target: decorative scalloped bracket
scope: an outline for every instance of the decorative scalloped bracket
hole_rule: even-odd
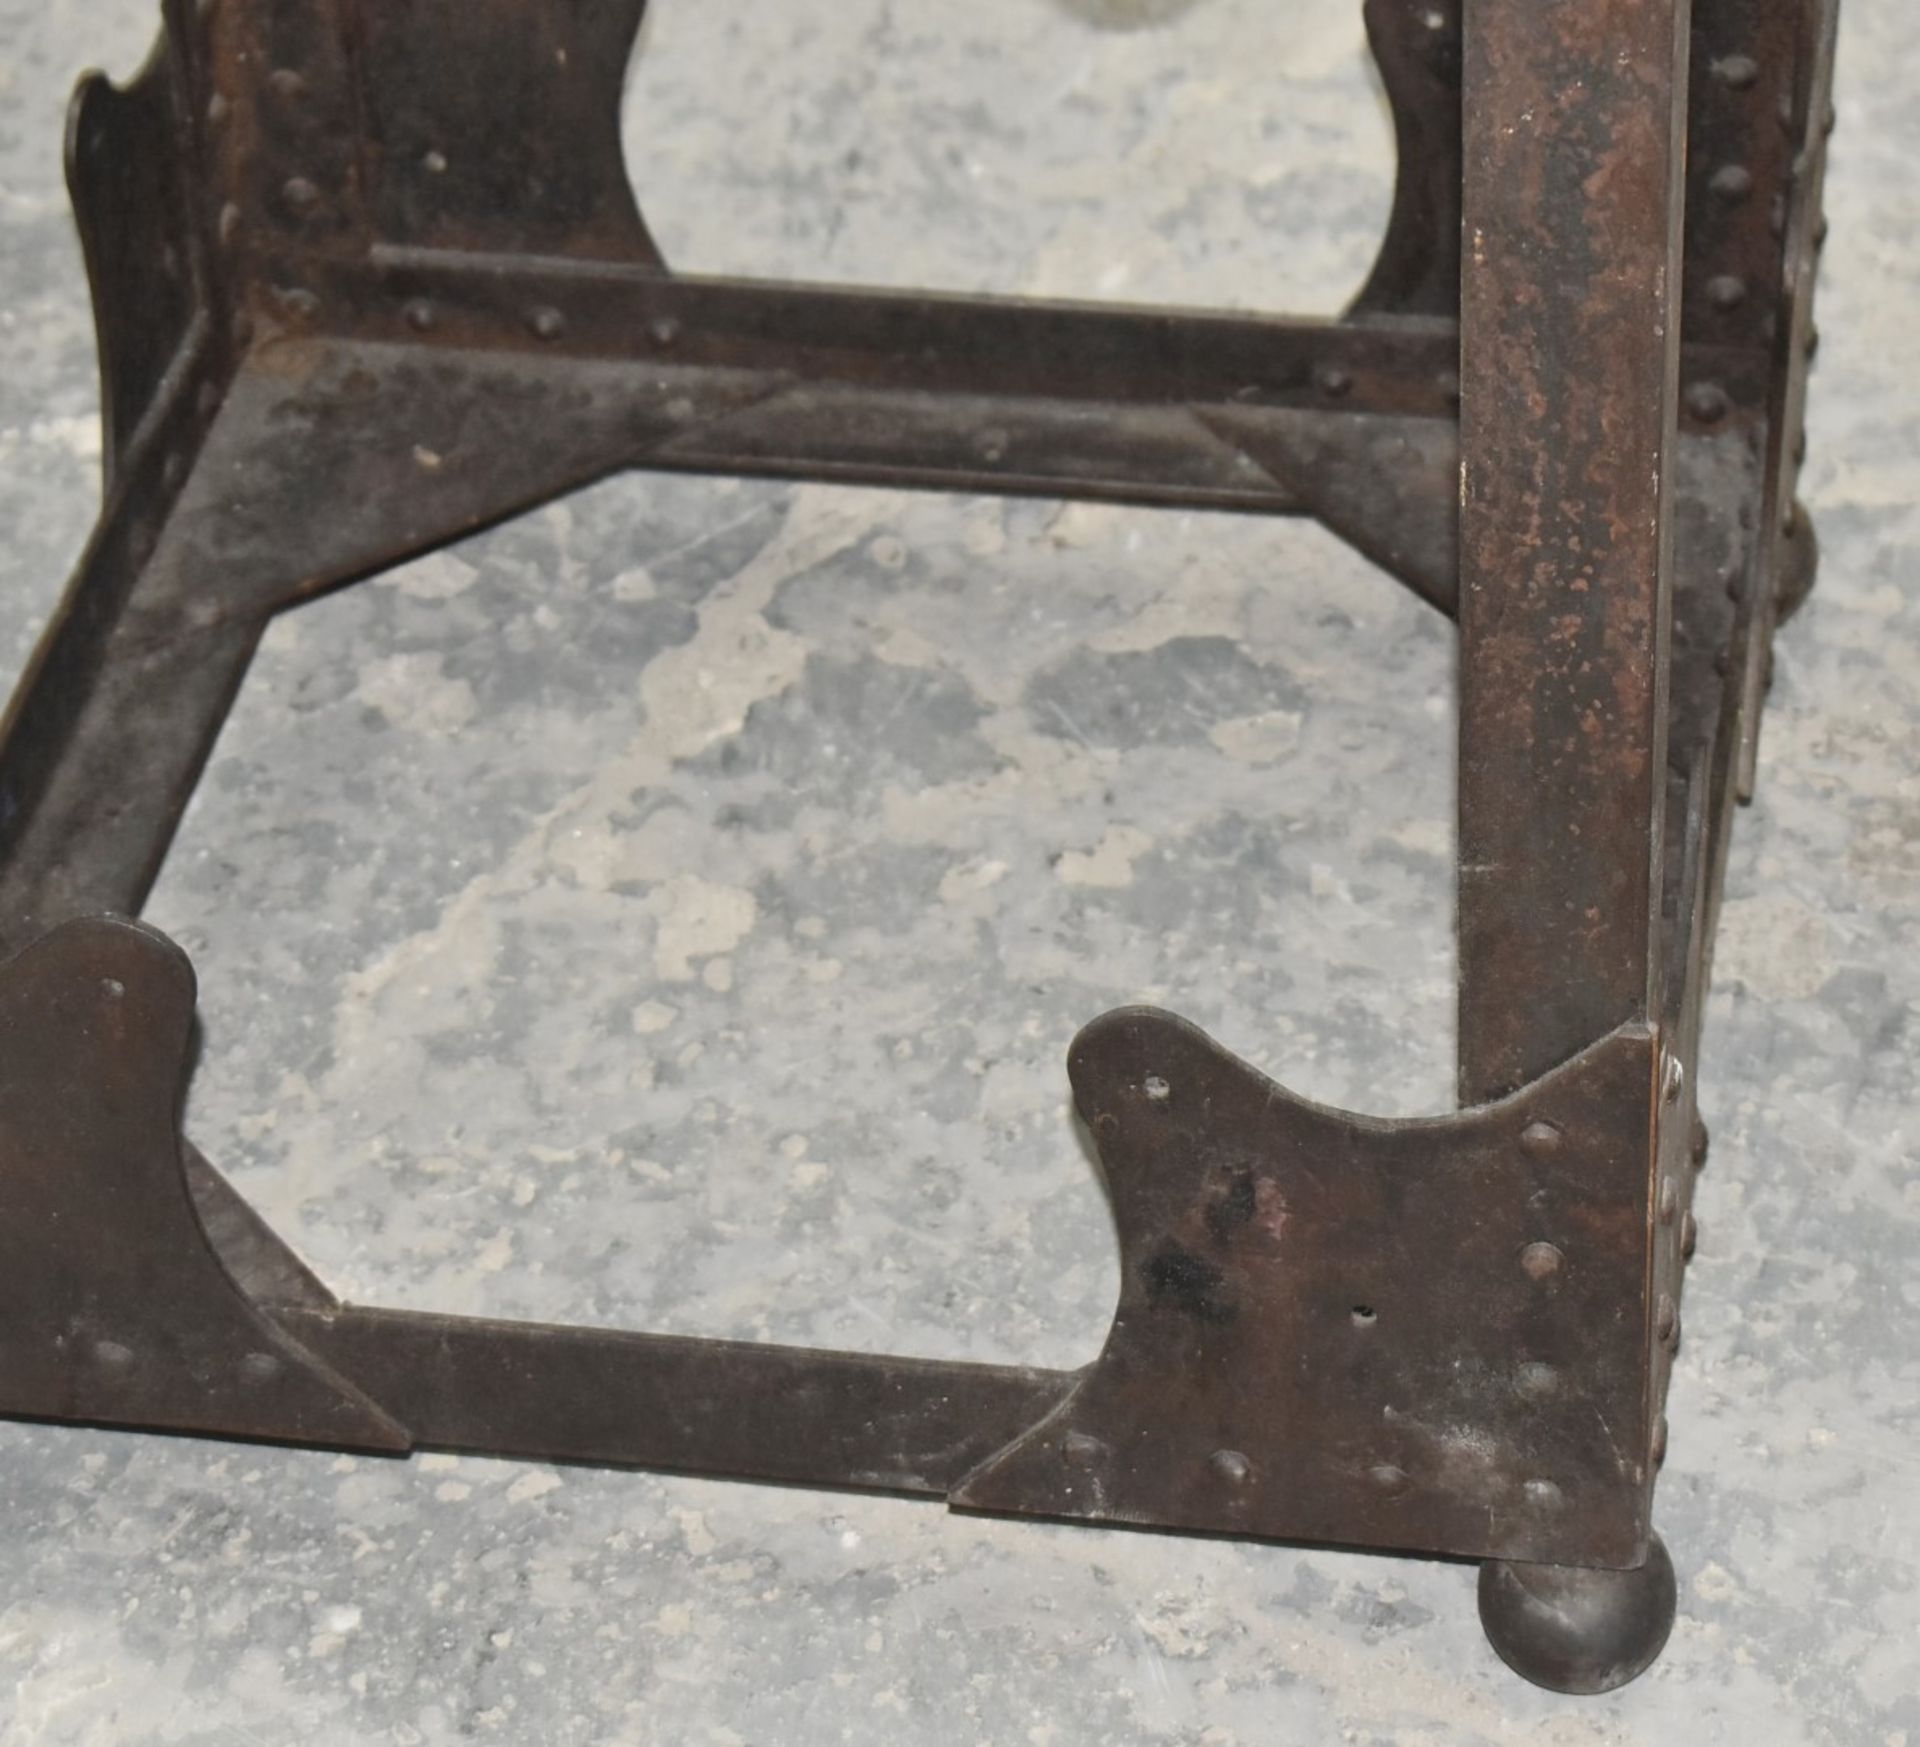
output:
[[[1053,1417],[963,1481],[952,1502],[964,1507],[1535,1560],[1631,1566],[1645,1556],[1652,1434],[1648,1393],[1650,1153],[1656,1048],[1645,1028],[1623,1028],[1509,1099],[1441,1119],[1379,1122],[1297,1099],[1180,1019],[1151,1009],[1103,1015],[1080,1034],[1069,1057],[1076,1100],[1106,1169],[1122,1244],[1122,1298],[1104,1351]]]

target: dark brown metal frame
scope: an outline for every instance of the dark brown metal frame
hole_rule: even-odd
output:
[[[1833,43],[1833,1],[1679,0],[1368,0],[1365,21],[1395,109],[1402,169],[1383,252],[1354,308],[1330,323],[821,288],[673,275],[640,221],[618,148],[618,90],[645,0],[168,0],[161,46],[127,89],[87,79],[72,106],[68,167],[95,293],[108,439],[103,516],[0,736],[0,1314],[0,1412],[397,1452],[421,1445],[937,1494],[967,1508],[1435,1552],[1483,1559],[1482,1612],[1499,1652],[1535,1681],[1593,1691],[1631,1677],[1658,1653],[1673,1611],[1673,1572],[1649,1522],[1696,1168],[1705,1154],[1692,1074],[1732,803],[1749,788],[1772,629],[1812,580],[1812,533],[1793,506]],[[1140,1008],[1095,1019],[1073,1044],[1068,1069],[1111,1186],[1123,1247],[1123,1294],[1102,1356],[1071,1374],[378,1311],[337,1303],[179,1134],[195,985],[185,957],[136,916],[268,618],[289,606],[620,468],[727,471],[1314,515],[1460,623],[1460,1111],[1425,1122],[1382,1122],[1306,1105],[1173,1016]]]

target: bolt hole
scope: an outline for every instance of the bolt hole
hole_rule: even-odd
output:
[[[1377,1311],[1369,1304],[1355,1304],[1350,1311],[1350,1319],[1356,1327],[1366,1328],[1374,1325],[1377,1320]]]

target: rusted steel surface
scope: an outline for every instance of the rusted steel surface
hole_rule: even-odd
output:
[[[1765,576],[1755,580],[1751,632],[1741,650],[1740,744],[1736,783],[1743,800],[1754,792],[1760,717],[1770,673],[1772,629],[1783,607],[1791,611],[1805,595],[1815,558],[1812,530],[1794,496],[1805,446],[1804,401],[1807,373],[1818,344],[1812,314],[1817,266],[1825,222],[1822,206],[1828,139],[1838,120],[1830,96],[1837,17],[1836,0],[1804,0],[1794,9],[1798,26],[1790,68],[1775,65],[1766,90],[1773,96],[1776,125],[1795,150],[1771,196],[1770,211],[1784,238],[1780,299],[1770,334],[1774,365],[1770,379],[1767,494],[1761,508],[1761,525],[1774,548]]]
[[[1352,309],[1453,318],[1459,310],[1461,227],[1461,0],[1365,0],[1363,16],[1373,56],[1390,98],[1396,135],[1397,169],[1395,196],[1382,246],[1367,281],[1355,299]]]
[[[1465,155],[1461,341],[1460,1092],[1468,1103],[1510,1091],[1598,1036],[1653,1010],[1665,770],[1670,468],[1675,429],[1686,50],[1685,0],[1467,0],[1464,67]]]
[[[205,1240],[183,1174],[178,1126],[194,1011],[194,976],[182,952],[152,931],[125,921],[91,918],[51,932],[0,969],[0,1410],[10,1414],[280,1439],[377,1450],[405,1450],[406,1433],[351,1384],[286,1336],[228,1275]]]
[[[97,344],[101,362],[103,450],[108,491],[114,487],[117,461],[160,394],[164,379],[193,328],[205,325],[205,266],[189,211],[183,156],[182,99],[166,55],[167,38],[140,74],[121,89],[97,72],[84,79],[70,106],[66,147],[68,180],[91,278],[118,291],[110,306],[96,304]]]
[[[943,1496],[971,1470],[1054,1409],[1075,1380],[1073,1373],[346,1307],[275,1310],[281,1325],[401,1418],[421,1446],[542,1459],[609,1463],[820,1485]]]
[[[1648,1524],[1704,1134],[1693,1091],[1713,925],[1735,795],[1749,771],[1773,628],[1810,581],[1815,542],[1794,504],[1832,53],[1832,0],[1564,1],[1367,0],[1402,157],[1392,219],[1369,283],[1337,322],[859,291],[674,276],[648,234],[619,157],[617,90],[644,1],[167,0],[164,41],[124,92],[94,78],[75,96],[68,163],[100,329],[108,479],[99,527],[0,730],[0,1056],[0,1412],[402,1451],[415,1444],[941,1494],[969,1508],[1485,1556],[1488,1631],[1528,1677],[1582,1691],[1632,1676],[1664,1639],[1673,1581]],[[276,612],[619,469],[704,469],[1314,516],[1461,624],[1461,1112],[1387,1124],[1301,1102],[1173,1016],[1129,1009],[1087,1027],[1069,1069],[1115,1194],[1124,1288],[1105,1352],[1082,1373],[979,1367],[341,1306],[177,1130],[194,991],[185,958],[152,931],[99,912],[137,913],[263,629]]]
[[[1795,181],[1809,91],[1820,75],[1812,59],[1821,33],[1821,15],[1833,9],[1823,0],[1693,0],[1691,23],[1689,133],[1683,327],[1689,341],[1772,354],[1781,281],[1792,252],[1783,213]]]
[[[1435,1121],[1367,1121],[1297,1099],[1173,1015],[1132,1008],[1096,1019],[1074,1043],[1069,1063],[1077,1108],[1099,1147],[1122,1245],[1121,1298],[1104,1351],[1058,1412],[965,1482],[956,1501],[970,1507],[1519,1559],[1631,1566],[1646,1553],[1649,1458],[1645,1368],[1645,1118],[1655,1050],[1645,1029],[1607,1038],[1512,1099]]]

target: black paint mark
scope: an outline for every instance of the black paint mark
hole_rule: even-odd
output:
[[[1251,1219],[1256,1211],[1257,1199],[1255,1179],[1251,1169],[1242,1168],[1237,1170],[1228,1186],[1207,1205],[1205,1216],[1208,1226],[1216,1240],[1223,1244],[1227,1242],[1232,1233]]]
[[[1226,1280],[1222,1271],[1169,1240],[1147,1263],[1145,1273],[1150,1299],[1171,1298],[1180,1309],[1210,1324],[1232,1322],[1237,1310],[1233,1303],[1220,1294]]]

